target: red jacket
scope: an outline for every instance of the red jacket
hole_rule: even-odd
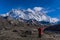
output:
[[[45,30],[41,27],[42,28],[38,28],[38,31],[41,36],[43,34],[43,30]]]

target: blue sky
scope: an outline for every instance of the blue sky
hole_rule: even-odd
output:
[[[48,7],[48,10],[54,10],[51,12],[47,13],[48,15],[52,17],[56,17],[60,19],[60,0],[0,0],[0,14],[3,13],[1,14],[6,13],[9,11],[13,8],[19,8],[23,9],[30,8],[38,7],[42,7],[47,9]]]

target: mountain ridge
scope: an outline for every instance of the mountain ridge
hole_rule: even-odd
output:
[[[28,8],[27,10],[15,9],[13,9],[7,13],[5,14],[0,15],[3,16],[9,16],[16,19],[20,19],[21,18],[25,20],[29,20],[32,19],[33,21],[33,19],[40,22],[41,21],[43,21],[51,23],[55,23],[59,21],[59,19],[55,18],[51,18],[50,16],[46,15],[46,10],[45,12],[44,8],[38,7],[36,7],[32,9]]]

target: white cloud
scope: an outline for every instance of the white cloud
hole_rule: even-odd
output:
[[[30,12],[35,13],[32,9],[28,8],[27,11]]]
[[[36,11],[40,11],[44,8],[40,7],[34,7],[34,10]]]
[[[29,8],[28,7],[27,11],[32,12],[33,10]]]

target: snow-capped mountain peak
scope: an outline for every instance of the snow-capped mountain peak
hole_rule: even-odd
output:
[[[32,9],[28,8],[29,9],[25,10],[13,9],[9,12],[7,14],[3,14],[3,16],[10,16],[10,17],[18,19],[19,18],[26,19],[24,20],[35,19],[37,21],[44,21],[52,23],[58,22],[60,20],[56,18],[52,18],[49,16],[47,16],[45,10],[44,12],[44,8],[40,7],[36,7]]]

